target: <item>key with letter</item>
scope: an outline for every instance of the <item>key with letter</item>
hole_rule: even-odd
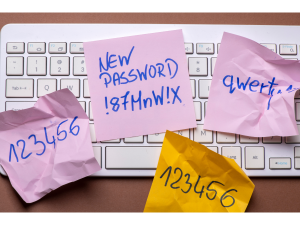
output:
[[[209,92],[211,84],[211,80],[199,80],[199,97],[202,98],[208,98],[209,96]]]
[[[276,53],[277,53],[276,46],[276,44],[260,44],[263,46],[271,50]]]
[[[34,80],[32,79],[6,79],[6,97],[11,98],[32,98],[34,95],[33,90]]]
[[[6,109],[5,109],[6,111],[10,110],[17,111],[33,107],[36,102],[34,101],[29,101],[25,102],[6,102]]]
[[[57,80],[55,79],[38,79],[37,82],[37,87],[38,91],[37,96],[40,97],[53,92],[56,91],[57,91]]]
[[[279,54],[282,55],[297,55],[297,45],[295,44],[280,44],[279,47]]]
[[[75,97],[79,98],[80,96],[80,80],[78,79],[62,79],[60,80],[61,84],[61,88],[60,89],[68,88],[75,96]]]
[[[264,169],[265,167],[265,166],[264,147],[245,147],[245,159],[246,157],[245,164],[245,168],[248,169]]]
[[[291,158],[287,157],[274,157],[269,159],[269,163],[270,169],[291,169]]]
[[[201,103],[202,102],[194,102],[194,106],[196,118],[197,121],[201,121],[202,117],[201,112],[202,111],[201,108],[202,110]]]
[[[222,155],[235,160],[235,161],[240,167],[242,166],[241,157],[241,147],[222,147],[221,150],[222,151],[221,154]]]
[[[213,132],[208,130],[204,130],[203,127],[203,125],[197,125],[197,128],[194,128],[194,140],[195,142],[204,143],[212,143],[213,141]]]

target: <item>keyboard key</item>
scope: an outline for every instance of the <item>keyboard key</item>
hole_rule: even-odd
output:
[[[17,98],[30,98],[34,97],[33,88],[34,84],[34,80],[32,79],[6,79],[6,97]]]
[[[262,142],[267,144],[271,143],[269,144],[280,144],[282,142],[282,138],[279,136],[272,136],[270,137],[263,137],[263,141]]]
[[[197,54],[214,54],[214,44],[212,43],[197,43]]]
[[[89,89],[88,81],[89,80],[85,79],[83,81],[83,97],[86,98],[90,98],[90,94]]]
[[[199,98],[207,98],[209,97],[209,93],[211,82],[211,80],[199,80]]]
[[[279,47],[279,51],[280,55],[297,55],[297,45],[295,44],[280,44]]]
[[[205,146],[216,153],[218,153],[218,147],[214,146]]]
[[[61,88],[60,89],[68,88],[75,96],[77,98],[81,97],[80,96],[80,79],[62,79],[60,80],[61,84]]]
[[[197,128],[194,128],[194,140],[195,142],[204,143],[213,143],[213,132],[208,130],[205,130],[203,129],[203,125],[197,125]]]
[[[166,133],[158,133],[154,134],[148,135],[148,143],[163,143],[164,138],[165,134]]]
[[[300,135],[298,135],[294,136],[290,136],[286,137],[286,143],[300,143]],[[300,134],[300,125],[297,125],[298,130],[299,134]]]
[[[279,158],[273,157],[275,158],[269,158],[269,163],[270,169],[291,169],[291,158],[285,157],[280,158],[278,157]]]
[[[185,53],[188,54],[193,54],[193,43],[184,43],[185,49]]]
[[[277,49],[276,51],[277,47],[276,49],[276,44],[260,44],[263,46],[271,50],[276,53],[277,53]]]
[[[92,110],[91,101],[89,103],[89,119],[92,120],[93,120],[93,114]]]
[[[38,79],[37,82],[37,96],[40,97],[53,92],[57,91],[57,80],[55,79]]]
[[[156,169],[160,154],[161,150],[161,147],[106,147],[106,169]]]
[[[78,76],[77,75],[81,76],[83,75],[87,75],[86,69],[85,58],[86,57],[73,57],[73,75],[74,75]]]
[[[84,52],[83,43],[81,42],[71,42],[70,45],[70,53],[75,54],[83,54]]]
[[[247,143],[254,144],[259,142],[259,141],[258,137],[250,137],[242,135],[239,136],[240,142],[241,143]]]
[[[241,167],[242,167],[241,156],[241,147],[222,147],[221,150],[222,151],[221,154],[222,155],[235,160],[236,163]]]
[[[263,169],[265,168],[264,147],[245,147],[245,168],[248,169]]]
[[[89,123],[91,124],[89,124],[90,128],[90,134],[92,143],[96,143],[96,137],[94,124]]]
[[[46,57],[28,57],[27,60],[27,75],[36,75],[45,76],[46,74]]]
[[[190,135],[189,129],[185,129],[187,130],[172,131],[175,133],[179,135],[183,136],[187,138],[189,138],[189,133]]]
[[[143,135],[139,136],[127,138],[124,138],[124,143],[143,143],[144,139]]]
[[[231,133],[219,132],[217,132],[217,143],[236,143],[236,135]]]
[[[102,156],[101,151],[101,146],[93,146],[93,149],[94,155],[96,159],[100,166],[101,168],[102,166],[102,162],[101,164],[102,160],[101,154]]]
[[[6,75],[21,76],[23,76],[24,72],[23,70],[24,66],[23,64],[24,58],[22,57],[7,57],[6,60]]]
[[[201,76],[206,76],[208,75],[207,70],[208,65],[207,60],[207,58],[195,58],[189,57],[191,58],[188,58],[189,73],[190,75]]]
[[[49,53],[52,54],[65,54],[67,51],[67,44],[64,42],[53,42],[49,43]]]
[[[25,109],[32,107],[33,107],[36,102],[34,101],[29,101],[25,102],[6,102],[6,108],[5,106],[6,110],[5,108],[6,111],[10,110],[17,111]]]
[[[216,62],[217,58],[216,57],[212,57],[211,60],[211,74],[213,77],[213,74]]]
[[[202,117],[201,113],[202,109],[201,111],[202,106],[201,108],[201,102],[194,102],[194,106],[196,118],[197,121],[201,121]]]
[[[69,57],[50,57],[50,75],[55,75],[68,76],[69,74]]]
[[[196,86],[195,88],[196,83],[195,80],[190,80],[192,89],[192,95],[194,99],[196,95]]]
[[[46,51],[46,43],[44,42],[38,42],[32,43],[34,42],[29,42],[27,46],[28,46],[27,48],[27,52],[30,54],[44,54]]]
[[[25,51],[25,46],[24,42],[10,42],[6,44],[6,52],[9,54],[23,54]]]

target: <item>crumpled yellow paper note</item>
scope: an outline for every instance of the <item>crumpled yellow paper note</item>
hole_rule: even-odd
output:
[[[233,159],[230,159],[212,151],[203,145],[167,130],[164,140],[156,172],[148,198],[145,207],[144,212],[244,212],[249,202],[255,186],[249,178]]]

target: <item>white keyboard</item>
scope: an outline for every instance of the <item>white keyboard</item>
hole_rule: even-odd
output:
[[[93,144],[95,156],[103,169],[93,176],[154,176],[156,167],[159,157],[164,134],[158,134],[114,140],[104,143],[96,143],[91,105],[86,73],[82,42],[163,31],[178,29],[182,29],[184,35],[186,55],[188,62],[190,78],[197,121],[197,129],[184,130],[176,132],[202,144],[223,155],[235,159],[248,176],[300,176],[300,136],[286,137],[251,138],[238,135],[202,130],[204,122],[206,105],[208,100],[209,89],[221,39],[224,31],[247,37],[263,45],[284,57],[292,60],[299,58],[300,26],[260,26],[238,25],[192,25],[130,24],[8,24],[1,30],[0,99],[0,111],[11,110],[18,110],[32,107],[39,97],[63,88],[69,88],[77,98],[90,119],[91,140]],[[296,120],[300,121],[300,94],[296,93],[295,101]],[[0,173],[5,174],[2,168]]]

